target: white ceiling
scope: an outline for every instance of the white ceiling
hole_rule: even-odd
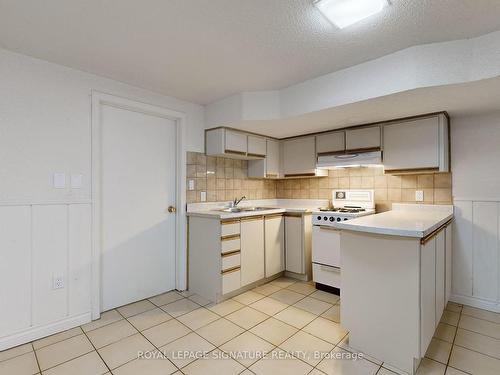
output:
[[[0,46],[4,48],[100,75],[165,94],[202,104],[206,104],[241,91],[277,89],[372,59],[417,44],[473,37],[500,29],[500,0],[391,0],[392,5],[378,15],[342,30],[338,30],[327,22],[311,4],[312,0],[46,0],[0,0]]]

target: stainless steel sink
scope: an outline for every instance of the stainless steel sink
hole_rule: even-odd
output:
[[[222,209],[217,209],[217,211],[224,212],[232,213],[245,212],[254,212],[268,210],[275,209],[277,208],[267,207],[230,207]]]

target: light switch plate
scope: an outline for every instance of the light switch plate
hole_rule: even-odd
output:
[[[188,181],[188,190],[191,191],[195,190],[194,181],[195,180],[191,179],[189,180]]]
[[[201,191],[200,194],[200,201],[202,202],[206,202],[206,193],[205,191]]]
[[[78,189],[82,188],[83,179],[83,175],[81,174],[72,174],[71,177],[71,188],[74,189]]]
[[[415,193],[415,200],[418,202],[423,202],[424,200],[424,192],[421,190],[417,190]]]
[[[66,184],[66,178],[64,173],[54,173],[53,178],[53,184],[54,188],[60,189],[64,189]]]

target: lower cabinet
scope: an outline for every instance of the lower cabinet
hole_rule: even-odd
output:
[[[285,216],[285,246],[286,270],[292,272],[300,274],[304,273],[303,239],[303,234],[302,217],[298,216]]]
[[[283,215],[274,215],[272,216],[266,216],[264,219],[265,251],[265,277],[270,277],[285,270],[284,236],[284,219]]]
[[[241,231],[240,235],[241,241],[241,285],[242,287],[249,284],[264,278],[265,277],[264,266],[264,220],[262,216],[257,217],[243,218],[241,220]]]

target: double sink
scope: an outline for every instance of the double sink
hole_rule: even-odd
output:
[[[216,211],[232,213],[245,212],[255,212],[269,210],[276,209],[278,208],[268,207],[229,207],[227,208],[221,209],[217,209]]]

